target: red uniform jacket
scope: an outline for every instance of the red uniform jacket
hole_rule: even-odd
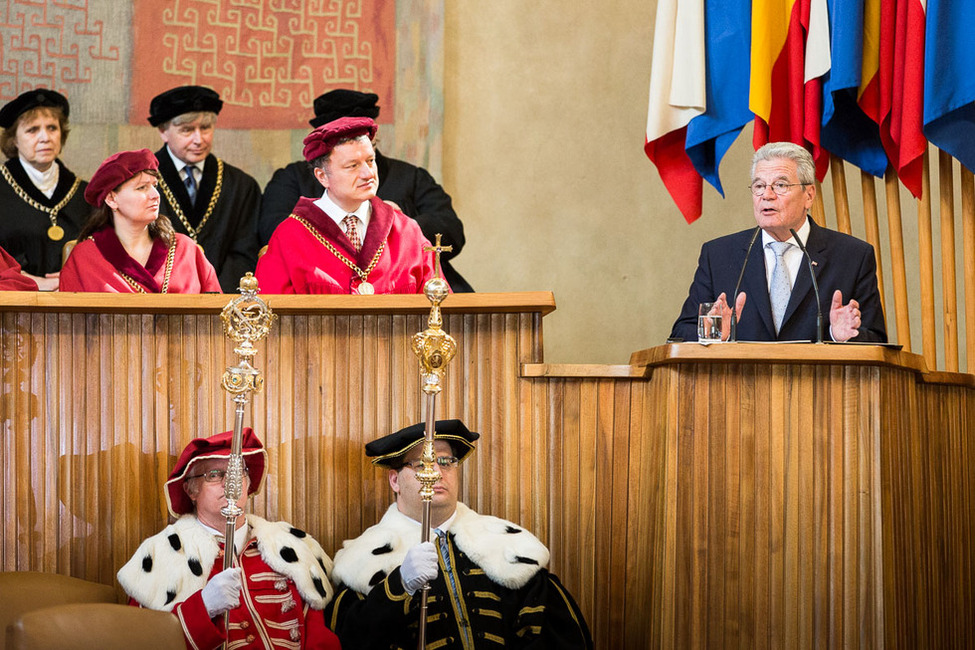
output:
[[[193,240],[182,234],[175,234],[172,252],[159,239],[155,240],[147,263],[144,267],[128,255],[112,228],[105,228],[77,244],[66,261],[60,276],[60,292],[75,292],[162,293],[187,293],[222,292],[213,267]]]
[[[243,572],[240,606],[229,611],[229,625],[225,630],[223,615],[211,620],[203,601],[202,590],[209,578],[223,570],[223,540],[207,532],[192,515],[186,515],[160,533],[146,540],[118,574],[120,583],[131,598],[130,604],[172,612],[182,624],[187,647],[194,650],[217,649],[227,640],[229,648],[266,649],[339,650],[338,638],[325,625],[320,609],[332,598],[333,590],[328,575],[332,562],[314,539],[284,522],[269,522],[253,515],[246,517],[253,535],[235,563]]]
[[[270,239],[267,251],[258,261],[256,275],[262,292],[273,294],[355,294],[362,280],[342,258],[366,270],[385,244],[367,278],[377,294],[420,293],[426,280],[434,277],[432,254],[423,251],[423,246],[430,246],[416,222],[390,207],[378,198],[371,198],[372,213],[361,250],[357,255],[345,234],[334,221],[314,204],[314,200],[304,197],[299,200],[290,217],[279,225]],[[334,250],[329,250],[322,240],[329,242]]]

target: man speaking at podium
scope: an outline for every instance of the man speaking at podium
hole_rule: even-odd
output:
[[[696,273],[680,315],[672,329],[671,338],[696,341],[699,304],[714,301],[726,324],[731,321],[731,303],[735,303],[737,341],[816,341],[821,333],[823,341],[886,342],[887,338],[876,274],[876,261],[872,246],[858,239],[817,225],[807,214],[816,195],[813,157],[803,147],[787,142],[768,143],[754,153],[750,186],[757,228],[715,239],[703,245]],[[817,332],[817,299],[810,268],[816,272],[823,332]],[[728,340],[731,327],[722,327],[722,340]]]

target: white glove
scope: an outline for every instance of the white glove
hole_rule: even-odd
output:
[[[226,612],[239,606],[240,602],[241,582],[241,571],[239,567],[223,570],[214,576],[203,588],[201,594],[204,604],[210,617],[215,618],[222,615]]]
[[[429,541],[413,546],[407,553],[400,568],[400,574],[404,588],[411,596],[426,583],[436,578],[438,574],[438,554],[433,542]]]

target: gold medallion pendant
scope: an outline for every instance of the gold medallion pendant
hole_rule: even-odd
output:
[[[374,286],[368,282],[362,282],[357,288],[356,290],[359,295],[373,295],[375,292]]]
[[[51,241],[58,241],[62,240],[64,236],[64,232],[63,228],[55,224],[47,229],[47,235]]]

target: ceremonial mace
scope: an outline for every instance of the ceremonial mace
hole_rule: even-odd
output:
[[[266,337],[276,316],[262,299],[257,296],[259,289],[257,280],[249,271],[241,279],[239,285],[240,295],[233,299],[220,313],[226,336],[235,343],[234,351],[238,358],[237,366],[228,367],[222,376],[222,386],[231,396],[236,405],[234,427],[230,454],[225,477],[225,494],[228,504],[220,511],[226,518],[225,540],[223,564],[223,570],[231,568],[234,556],[234,536],[237,518],[244,512],[237,504],[243,490],[242,433],[245,407],[251,392],[259,392],[263,386],[263,378],[261,372],[254,368],[251,361],[257,353],[254,344]],[[224,616],[225,630],[229,619],[229,611]]]
[[[421,485],[420,492],[422,502],[421,542],[430,542],[431,510],[435,484],[441,476],[434,467],[436,460],[434,449],[436,398],[441,390],[441,384],[447,365],[456,353],[456,341],[442,329],[442,318],[440,306],[449,293],[449,286],[441,276],[440,263],[440,253],[452,251],[452,246],[441,246],[441,235],[437,233],[434,246],[422,249],[434,253],[434,276],[424,284],[424,293],[430,302],[431,306],[427,329],[414,335],[412,339],[412,350],[419,359],[421,374],[422,390],[425,395],[425,433],[421,458],[424,467],[415,474]],[[427,597],[430,587],[426,582],[421,589],[420,615],[418,635],[418,650],[424,650],[426,642]]]

